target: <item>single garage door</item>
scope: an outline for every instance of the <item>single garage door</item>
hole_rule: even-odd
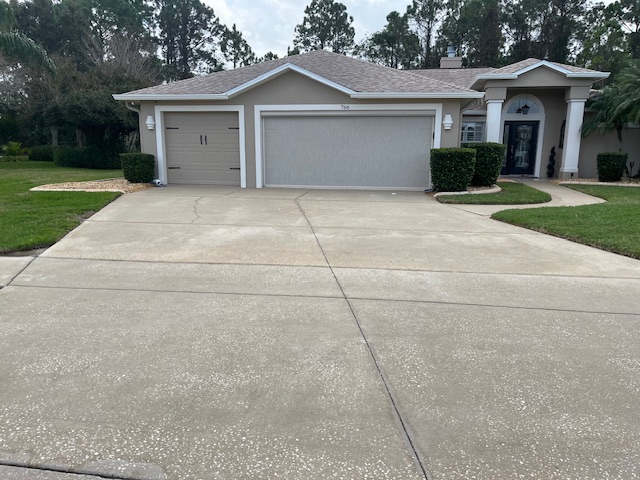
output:
[[[429,154],[432,141],[433,117],[387,116],[346,116],[342,117],[322,116],[275,116],[264,118],[264,138],[265,186],[297,186],[424,189],[430,186]]]
[[[194,113],[188,112],[172,113],[165,113],[165,143],[168,173],[168,183],[183,184],[240,185],[239,123],[237,112]]]

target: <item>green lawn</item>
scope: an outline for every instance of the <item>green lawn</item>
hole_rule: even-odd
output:
[[[58,167],[49,162],[0,163],[0,253],[6,253],[50,246],[75,227],[90,214],[99,210],[119,196],[119,193],[102,192],[98,193],[78,192],[29,192],[30,188],[44,184],[122,177],[122,170],[94,170]]]
[[[492,194],[449,195],[444,195],[436,197],[439,202],[450,204],[469,204],[492,205],[531,204],[550,202],[551,198],[547,193],[541,191],[520,183],[500,182],[499,185],[503,191]]]
[[[562,207],[515,210],[506,210],[494,214],[492,218],[516,225],[567,239],[616,253],[640,259],[640,187],[572,185],[575,190],[605,199],[609,203],[574,207]]]

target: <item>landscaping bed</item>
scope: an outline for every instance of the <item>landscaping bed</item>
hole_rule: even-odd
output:
[[[512,224],[627,256],[640,259],[640,193],[640,189],[621,186],[583,185],[574,184],[565,186],[587,194],[605,199],[607,203],[574,207],[562,207],[508,210],[495,213],[492,218]]]

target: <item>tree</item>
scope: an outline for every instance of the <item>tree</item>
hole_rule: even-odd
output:
[[[221,31],[221,26],[213,10],[205,5],[199,0],[156,0],[156,17],[159,30],[159,39],[164,63],[165,79],[169,81],[183,79],[191,77],[198,73],[208,73],[222,69],[222,65],[215,52],[217,47],[216,43]]]
[[[336,53],[346,54],[351,52],[354,46],[355,31],[352,25],[354,18],[348,15],[344,4],[330,0],[313,0],[305,9],[303,22],[295,27],[294,47],[306,52],[319,49],[328,49]]]
[[[226,61],[232,64],[233,68],[237,68],[239,66],[247,66],[257,62],[257,57],[249,45],[243,37],[242,32],[238,31],[234,23],[231,30],[225,27],[223,29],[222,37],[220,43],[220,49]]]
[[[444,10],[444,0],[412,0],[412,4],[407,7],[407,14],[410,24],[414,26],[417,32],[421,48],[420,59],[420,67],[425,68],[438,67],[439,57],[435,51],[434,39],[437,27],[441,21]]]
[[[55,72],[55,66],[49,57],[45,49],[36,43],[31,39],[16,29],[16,21],[15,16],[10,4],[3,0],[0,0],[0,54],[4,55],[13,60],[36,67],[45,69],[52,73]]]
[[[530,57],[535,57],[565,63],[571,61],[572,53],[571,48],[574,43],[581,28],[583,18],[587,9],[583,0],[519,0],[505,3],[505,10],[507,17],[506,26],[511,45],[509,59],[514,62]]]
[[[582,131],[582,136],[585,137],[596,131],[602,134],[612,131],[616,132],[619,145],[619,150],[623,151],[623,139],[622,135],[623,129],[628,119],[628,109],[619,109],[621,91],[620,87],[615,84],[606,87],[599,93],[590,99],[587,105],[588,109],[596,114],[583,124]]]
[[[419,55],[421,51],[419,38],[416,33],[412,32],[409,27],[408,17],[406,14],[401,16],[398,12],[394,11],[387,16],[387,24],[383,30],[375,33],[368,38],[358,47],[357,51],[364,57],[370,60],[392,68],[400,68],[407,69],[417,67],[420,63]]]
[[[586,12],[584,23],[590,27],[580,29],[577,36],[580,47],[576,60],[577,65],[597,70],[611,72],[610,82],[614,81],[618,73],[627,66],[629,57],[629,48],[626,36],[621,23],[621,16],[620,3],[609,5],[597,4]]]
[[[262,57],[258,59],[258,62],[261,62],[275,60],[279,58],[278,55],[270,51],[269,51]]]
[[[474,34],[474,42],[470,47],[468,56],[470,65],[485,66],[490,66],[495,67],[500,65],[501,61],[501,48],[504,41],[502,33],[502,27],[500,15],[500,0],[490,0],[480,1],[476,0],[465,5],[464,13],[469,15],[469,11],[475,11],[477,16],[476,28],[472,30]],[[473,4],[477,4],[478,9]]]

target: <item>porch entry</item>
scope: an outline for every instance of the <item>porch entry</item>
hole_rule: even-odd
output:
[[[517,174],[533,174],[535,165],[539,123],[538,121],[506,121],[504,127],[504,132],[503,141],[507,146],[505,158],[503,162],[502,175]]]

